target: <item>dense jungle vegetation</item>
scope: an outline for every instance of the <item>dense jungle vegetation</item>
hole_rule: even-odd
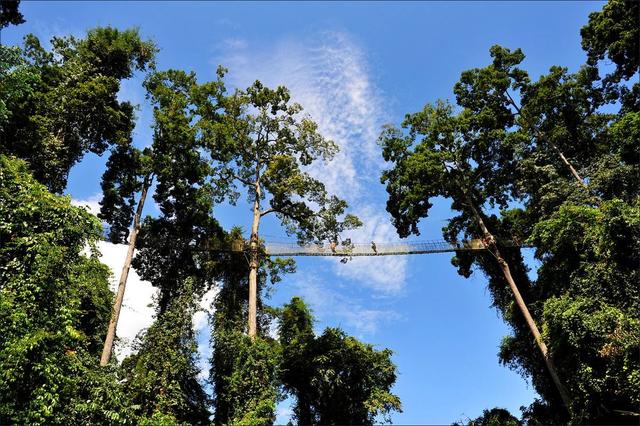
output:
[[[388,420],[402,405],[392,389],[398,373],[390,349],[379,349],[333,327],[314,332],[312,311],[298,296],[283,306],[269,306],[268,288],[296,269],[293,260],[261,256],[260,219],[272,213],[298,242],[341,241],[340,235],[361,225],[343,200],[327,192],[323,183],[306,172],[308,164],[333,158],[339,147],[323,136],[284,87],[267,88],[258,81],[244,90],[228,91],[222,66],[215,81],[202,82],[190,70],[161,70],[155,59],[159,48],[139,30],[104,27],[89,30],[84,37],[54,37],[48,50],[35,35],[26,36],[22,46],[0,45],[0,424],[273,424],[278,401],[291,396],[296,424],[370,424]],[[442,230],[446,240],[483,239],[488,250],[456,253],[451,262],[461,275],[484,274],[494,307],[513,331],[501,341],[498,361],[529,379],[540,397],[515,417],[504,409],[490,407],[468,424],[638,424],[640,417],[640,2],[611,0],[579,29],[588,61],[574,73],[559,64],[535,79],[521,66],[526,54],[519,49],[492,46],[487,65],[462,72],[453,89],[454,101],[434,100],[399,124],[383,127],[379,140],[388,168],[380,178],[388,193],[387,212],[400,237],[418,234],[418,223],[429,214],[434,197],[447,197],[455,215]],[[133,354],[119,362],[112,356],[116,325],[130,267],[159,290],[153,324],[136,338]],[[71,168],[90,152],[109,157],[101,182],[103,196],[99,217],[73,205],[64,191]],[[134,147],[135,105],[117,98],[122,82],[137,73],[144,75],[144,88],[153,110],[153,138],[144,150]],[[249,199],[253,226],[246,253],[211,249],[231,246],[243,237],[241,228],[223,229],[213,214],[215,204],[234,203],[242,193]],[[201,380],[192,318],[204,293],[217,286],[210,323],[212,332],[208,382]],[[101,240],[130,245],[117,295],[108,288],[110,270],[99,261],[96,243]],[[25,22],[17,2],[2,2],[0,29]],[[519,248],[503,242],[508,240],[533,247],[541,266],[533,278]],[[141,217],[147,194],[159,205],[160,215]]]

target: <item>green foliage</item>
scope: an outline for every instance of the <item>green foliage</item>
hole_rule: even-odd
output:
[[[130,397],[125,391],[122,385],[123,377],[119,368],[114,366],[100,367],[96,364],[96,358],[92,357],[84,366],[78,365],[78,369],[70,374],[76,374],[79,379],[74,400],[69,404],[58,418],[62,424],[92,424],[125,425],[137,424],[144,419],[138,416],[139,407],[131,403]]]
[[[140,164],[127,164],[127,157],[116,165],[119,159],[114,159],[114,182],[118,182],[117,193],[113,200],[126,200],[128,190],[135,190],[140,175],[151,172],[158,179],[154,198],[160,207],[161,214],[158,218],[145,217],[138,241],[138,254],[134,260],[134,266],[142,278],[151,282],[159,291],[156,321],[138,341],[138,353],[123,364],[127,378],[126,386],[136,404],[140,405],[151,424],[183,423],[208,423],[208,399],[199,380],[196,359],[196,343],[191,321],[197,303],[205,292],[213,285],[220,268],[216,254],[208,249],[224,240],[224,233],[216,220],[211,217],[215,190],[209,182],[209,168],[207,160],[201,156],[202,146],[192,125],[195,113],[188,107],[195,93],[201,93],[202,87],[197,85],[194,76],[177,70],[151,74],[145,83],[154,106],[154,139],[151,151],[143,152]],[[208,84],[207,90],[219,90],[220,86]],[[122,206],[127,204],[121,203],[118,208],[130,215]],[[108,210],[106,201],[103,205],[103,214]]]
[[[638,73],[640,66],[640,5],[635,0],[610,0],[601,11],[590,14],[588,24],[581,29],[582,41],[582,47],[586,51],[589,65],[595,69],[605,58],[615,66],[615,70],[606,75],[602,80],[603,91],[610,99],[620,99],[623,111],[637,111],[640,107],[640,82],[638,82]],[[622,81],[634,82],[632,86],[625,84],[618,84]]]
[[[23,158],[28,164],[36,179],[56,193],[64,189],[70,168],[88,152],[102,154],[109,145],[128,143],[134,126],[134,106],[128,102],[120,102],[117,98],[121,80],[130,78],[136,69],[143,71],[152,66],[156,48],[152,42],[142,40],[136,30],[121,31],[108,27],[90,30],[84,39],[54,37],[51,41],[53,46],[52,51],[45,50],[34,35],[27,35],[22,48],[0,46],[2,65],[1,69],[2,87],[0,98],[0,136],[3,141],[1,152]]]
[[[214,360],[212,373],[215,385],[215,424],[222,424],[259,425],[272,424],[275,420],[275,412],[278,395],[279,346],[277,342],[267,338],[257,337],[253,340],[243,333],[231,330],[227,331],[216,330],[214,340]]]
[[[154,106],[154,124],[155,134],[151,146],[142,150],[137,149],[129,142],[113,146],[102,181],[103,198],[99,217],[110,225],[109,239],[114,242],[125,242],[133,219],[136,194],[149,187],[155,176],[159,178],[157,199],[166,215],[173,215],[173,211],[184,207],[166,199],[186,191],[191,192],[186,196],[202,204],[202,212],[210,202],[207,198],[219,199],[216,186],[207,182],[212,171],[200,152],[206,148],[204,142],[199,136],[202,127],[218,125],[222,115],[208,110],[216,111],[220,106],[212,103],[221,97],[224,92],[221,71],[217,81],[198,84],[194,73],[172,70],[150,73],[145,82],[147,96]],[[204,186],[200,189],[192,184],[197,183]]]
[[[598,12],[594,12],[589,15],[589,22],[581,30],[582,46],[588,55],[588,64],[597,65],[599,61],[605,59],[605,55],[617,68],[611,77],[618,82],[621,78],[628,79],[638,72],[640,65],[640,5],[634,0],[611,0]]]
[[[163,313],[159,313],[154,323],[139,336],[134,347],[137,353],[127,358],[123,363],[123,369],[126,373],[125,389],[134,403],[140,407],[141,414],[149,418],[150,424],[170,424],[169,419],[174,418],[177,424],[207,424],[209,416],[207,408],[208,399],[198,379],[197,356],[197,344],[191,321],[198,301],[190,280],[186,281],[177,297],[173,298]]]
[[[280,354],[279,343],[267,337],[257,337],[253,344],[247,335],[248,289],[248,264],[244,253],[238,252],[220,253],[220,263],[225,266],[220,271],[220,286],[213,305],[215,312],[211,318],[212,334],[212,351],[210,381],[214,387],[215,425],[235,424],[271,424],[275,419],[275,410],[278,397]],[[258,273],[258,321],[259,336],[265,336],[274,318],[274,311],[263,302],[268,294],[267,280],[269,276],[271,284],[278,282],[284,273],[294,272],[294,263],[290,260],[264,258],[261,263]],[[227,247],[242,239],[241,228],[233,228],[227,235],[223,244]]]
[[[326,328],[322,335],[315,337],[312,328],[313,319],[309,310],[300,298],[295,297],[283,309],[280,330],[280,340],[282,347],[282,381],[285,389],[296,397],[294,415],[299,424],[373,424],[380,415],[389,422],[389,414],[393,411],[401,411],[400,399],[389,391],[396,379],[396,368],[391,359],[392,352],[387,349],[380,351],[375,350],[372,345],[362,343],[337,328]]]
[[[543,316],[544,332],[557,359],[559,368],[572,372],[566,379],[574,395],[573,413],[577,418],[598,419],[609,418],[619,422],[616,416],[619,411],[633,412],[640,402],[640,319],[637,314],[640,310],[640,291],[637,284],[640,280],[640,272],[637,266],[640,262],[640,200],[631,205],[618,200],[603,202],[599,208],[564,205],[548,219],[537,223],[531,238],[538,248],[538,256],[545,260],[539,271],[538,285],[553,296],[545,300]],[[502,349],[504,358],[508,360],[508,346]]]
[[[466,426],[520,426],[523,424],[507,410],[502,408],[495,407],[489,410],[483,410],[483,414],[475,419],[467,421]],[[458,423],[454,423],[454,425],[462,425]]]
[[[230,201],[234,203],[239,195],[237,188],[238,183],[246,189],[250,204],[257,203],[259,218],[274,212],[289,234],[295,234],[300,242],[329,240],[337,241],[339,232],[361,226],[360,222],[354,215],[344,214],[348,203],[328,194],[323,183],[313,178],[302,169],[318,160],[328,161],[338,152],[338,146],[318,133],[317,124],[307,117],[301,116],[302,106],[290,102],[290,94],[286,88],[280,87],[274,90],[265,87],[257,80],[252,86],[225,99],[224,106],[226,113],[224,124],[215,134],[215,146],[211,147],[211,157],[219,162],[215,168],[219,185],[224,188]],[[261,209],[261,203],[268,197],[269,208]]]
[[[18,25],[25,22],[23,15],[19,12],[19,8],[20,0],[2,0],[0,3],[0,30],[6,27],[11,24],[14,25]]]
[[[130,226],[133,219],[136,201],[135,196],[143,189],[143,185],[150,184],[150,172],[149,167],[145,167],[148,159],[151,155],[151,149],[141,151],[135,148],[130,144],[120,144],[113,148],[106,165],[106,169],[103,175],[101,184],[103,196],[100,202],[101,208],[98,217],[109,224],[108,238],[114,244],[127,242]]]
[[[145,84],[154,107],[154,138],[152,150],[143,155],[141,168],[126,168],[124,174],[130,173],[140,176],[150,172],[155,175],[157,183],[154,199],[160,207],[161,215],[156,218],[146,217],[139,238],[139,251],[133,263],[140,276],[160,289],[159,312],[163,312],[170,301],[179,290],[187,278],[192,280],[193,290],[202,295],[213,283],[212,276],[216,263],[215,254],[205,250],[207,246],[223,240],[223,232],[217,221],[211,216],[216,189],[210,182],[210,167],[206,157],[201,152],[203,146],[192,124],[197,115],[190,106],[192,96],[203,89],[195,82],[195,75],[179,71],[169,71],[152,74]],[[207,90],[214,94],[221,89],[221,83],[207,86]],[[134,189],[140,181],[133,178],[130,188]],[[126,191],[119,194],[120,200],[126,200]],[[120,189],[126,180],[120,179]],[[103,205],[103,213],[107,205],[106,201]]]
[[[565,415],[561,402],[498,265],[488,253],[458,252],[452,261],[462,275],[468,276],[478,268],[490,279],[488,285],[494,304],[513,331],[501,342],[500,360],[529,378],[542,398],[523,411],[523,420],[532,423],[632,423],[638,406],[637,378],[640,374],[638,265],[640,261],[638,210],[639,197],[638,104],[633,98],[635,91],[619,81],[637,73],[637,2],[610,1],[602,11],[591,15],[589,25],[583,29],[583,44],[589,55],[589,63],[574,74],[556,65],[534,82],[519,66],[525,55],[496,46],[491,48],[492,63],[486,67],[463,72],[454,89],[459,109],[440,101],[406,117],[403,131],[388,126],[382,134],[383,157],[393,165],[381,176],[389,194],[387,208],[400,235],[419,234],[418,222],[428,215],[433,196],[452,198],[452,210],[459,212],[442,231],[446,239],[476,238],[482,234],[473,218],[473,205],[497,239],[512,239],[533,244],[541,264],[536,281],[530,279],[519,250],[500,247],[533,317],[537,320],[572,400],[570,418]],[[601,80],[597,64],[605,55],[616,63],[616,73]],[[584,180],[580,183],[570,171],[569,162]],[[494,214],[482,213],[491,208]]]
[[[98,419],[106,420],[117,404],[110,408],[102,407],[106,394],[94,392],[89,388],[96,382],[106,382],[95,370],[110,313],[111,293],[108,288],[108,269],[98,261],[94,243],[100,238],[101,227],[97,219],[83,209],[70,206],[70,198],[51,195],[44,186],[34,181],[22,161],[0,156],[0,327],[0,422],[24,424],[70,424],[75,419]],[[110,392],[108,399],[118,399]],[[84,255],[87,246],[91,250]]]

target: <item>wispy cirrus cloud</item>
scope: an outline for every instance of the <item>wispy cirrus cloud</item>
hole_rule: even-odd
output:
[[[389,120],[382,97],[374,82],[364,49],[345,32],[328,31],[303,39],[285,39],[271,46],[254,46],[247,41],[231,40],[228,48],[213,62],[225,64],[230,70],[229,76],[234,86],[245,87],[257,79],[269,86],[285,85],[290,90],[293,99],[304,107],[304,112],[317,122],[321,133],[338,144],[340,153],[328,164],[316,164],[309,169],[310,173],[322,181],[330,192],[348,200],[351,211],[360,217],[365,226],[348,235],[355,242],[398,240],[384,209],[384,192],[379,180],[383,164],[377,140],[382,124]],[[358,258],[346,264],[334,263],[335,273],[384,294],[396,293],[402,290],[406,275],[407,263],[403,257],[386,257],[382,258]]]
[[[375,335],[381,325],[387,322],[399,320],[403,317],[392,309],[381,307],[372,307],[352,294],[336,290],[336,282],[330,283],[310,271],[303,271],[291,284],[297,294],[301,296],[310,305],[316,318],[323,322],[330,318],[332,322],[338,320],[338,326],[344,326],[355,331],[359,337],[363,337]]]

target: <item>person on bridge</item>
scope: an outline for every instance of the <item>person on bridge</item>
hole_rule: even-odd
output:
[[[371,242],[371,247],[373,251],[376,255],[378,254],[377,249],[377,247],[374,241]]]
[[[330,244],[330,248],[333,253],[336,253],[337,242],[334,239]]]

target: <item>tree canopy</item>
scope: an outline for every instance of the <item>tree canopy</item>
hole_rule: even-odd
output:
[[[136,70],[146,70],[154,65],[153,60],[157,49],[153,43],[142,39],[137,30],[120,30],[109,27],[91,29],[85,38],[55,37],[51,40],[52,48],[49,52],[34,35],[26,35],[23,47],[1,46],[0,76],[3,82],[3,89],[0,95],[0,136],[3,141],[1,152],[19,157],[26,161],[36,178],[54,192],[60,192],[65,188],[70,168],[88,152],[102,154],[109,146],[128,143],[135,123],[134,107],[130,102],[117,100],[121,80],[130,78]]]
[[[396,381],[396,368],[391,359],[392,352],[388,349],[378,351],[371,345],[365,344],[346,334],[338,328],[328,328],[319,336],[315,336],[312,328],[313,318],[302,299],[295,297],[283,308],[280,329],[280,342],[282,346],[282,381],[286,390],[295,396],[296,400],[294,415],[299,424],[373,424],[385,419],[390,422],[390,412],[401,411],[400,399],[389,391]]]
[[[157,47],[137,30],[98,27],[81,37],[54,37],[48,49],[33,35],[27,35],[22,46],[0,46],[0,424],[133,424],[152,425],[217,424],[274,424],[279,402],[291,396],[296,424],[372,424],[388,420],[403,407],[393,389],[398,375],[391,350],[369,345],[333,326],[317,333],[311,308],[297,295],[282,307],[272,306],[269,297],[274,285],[297,270],[293,260],[267,257],[259,231],[262,218],[271,214],[298,243],[351,244],[342,234],[361,225],[344,201],[331,193],[309,167],[333,159],[338,149],[284,87],[269,88],[257,81],[246,89],[227,92],[224,68],[219,67],[213,80],[201,82],[193,71],[155,69]],[[632,0],[609,0],[580,30],[586,61],[577,71],[556,64],[536,78],[525,69],[523,50],[492,45],[488,64],[462,72],[449,100],[436,100],[405,116],[400,126],[385,125],[378,140],[388,168],[380,177],[388,192],[387,210],[400,237],[419,235],[437,197],[450,199],[452,216],[442,230],[445,240],[480,239],[485,250],[457,251],[451,262],[464,278],[480,271],[486,278],[493,305],[511,330],[500,342],[498,360],[530,381],[540,397],[523,409],[519,419],[501,407],[488,409],[467,424],[636,424],[640,413],[640,117],[640,5]],[[130,245],[123,272],[131,266],[158,290],[152,324],[135,337],[133,353],[120,362],[107,357],[116,334],[108,268],[99,261],[98,241]],[[101,209],[97,218],[62,195],[70,171],[88,152],[100,155],[109,153],[102,181]],[[122,81],[144,72],[144,88],[153,111],[152,140],[134,141],[135,105],[118,99]],[[244,191],[252,211],[251,230],[223,227],[213,209],[224,201],[234,205]],[[214,294],[209,317],[211,359],[200,359],[194,317],[207,293]],[[25,22],[16,0],[0,2],[0,29]],[[143,218],[142,207],[149,192],[159,211]],[[525,250],[535,257],[538,267],[533,275]],[[114,305],[119,309],[125,287],[119,286]]]
[[[24,16],[19,12],[19,8],[20,0],[2,0],[0,3],[0,29],[7,27],[9,25],[18,25],[25,22]]]
[[[253,339],[257,332],[256,317],[257,273],[259,265],[259,227],[262,217],[274,213],[288,233],[296,235],[299,243],[328,240],[337,243],[340,233],[362,225],[358,218],[350,214],[345,214],[347,203],[334,195],[329,195],[323,183],[303,169],[317,160],[330,160],[339,149],[335,143],[323,137],[318,131],[317,124],[308,117],[301,117],[302,105],[290,102],[290,92],[284,87],[269,89],[257,81],[244,91],[238,91],[224,100],[225,117],[221,126],[200,126],[204,139],[211,139],[210,154],[215,163],[214,170],[216,181],[229,201],[234,205],[239,195],[238,184],[246,190],[253,214],[250,240],[249,283],[249,334]],[[262,206],[266,200],[269,204],[268,209]]]
[[[111,294],[108,287],[109,269],[98,261],[95,243],[102,235],[99,221],[83,209],[71,206],[69,197],[62,197],[49,193],[45,187],[34,180],[23,161],[0,155],[0,280],[0,363],[3,372],[0,376],[0,422],[24,424],[66,424],[85,419],[103,421],[118,410],[118,405],[102,404],[101,396],[91,393],[91,380],[101,380],[99,375],[93,373],[109,314]]]
[[[433,197],[442,196],[452,199],[452,210],[458,213],[442,231],[449,241],[483,235],[472,215],[475,207],[498,240],[517,240],[533,245],[541,266],[535,279],[531,278],[519,249],[500,247],[534,319],[541,324],[542,333],[557,364],[558,374],[571,395],[570,414],[565,413],[521,315],[514,308],[514,302],[496,262],[489,253],[457,253],[452,262],[465,277],[478,268],[488,277],[493,303],[513,330],[502,340],[499,359],[531,380],[542,398],[524,411],[523,419],[529,422],[633,422],[638,402],[637,379],[640,370],[638,337],[637,234],[638,194],[637,103],[625,80],[638,73],[637,55],[632,52],[638,25],[637,2],[612,1],[600,12],[594,13],[581,33],[589,62],[574,73],[556,65],[534,82],[520,66],[524,56],[521,51],[495,46],[490,49],[492,61],[488,66],[463,72],[454,89],[457,107],[445,101],[427,104],[421,112],[406,115],[402,130],[390,126],[382,133],[383,157],[393,165],[381,176],[389,194],[387,206],[400,236],[419,233],[418,221],[427,217]],[[597,62],[607,55],[616,65],[615,73],[601,77]]]

